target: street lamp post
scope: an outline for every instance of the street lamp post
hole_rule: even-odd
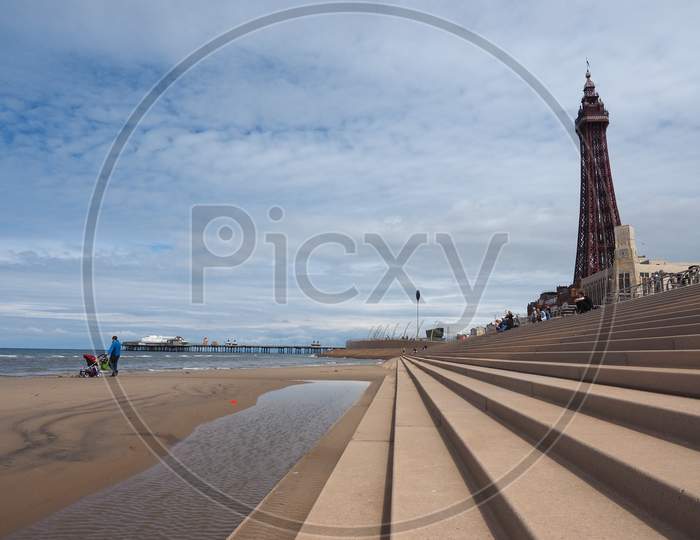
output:
[[[419,290],[416,290],[415,297],[416,295],[416,341],[418,341],[419,337],[419,306],[421,295]]]

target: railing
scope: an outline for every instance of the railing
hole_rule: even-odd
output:
[[[675,273],[666,273],[662,271],[653,274],[647,278],[643,278],[642,283],[635,286],[621,289],[608,294],[606,301],[607,304],[618,303],[641,297],[649,296],[683,287],[700,283],[700,266],[692,266],[687,270]]]

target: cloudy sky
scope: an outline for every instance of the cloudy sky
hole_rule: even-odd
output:
[[[417,248],[405,266],[408,287],[421,288],[425,324],[458,318],[465,304],[435,233],[450,233],[472,281],[493,233],[509,234],[477,310],[475,322],[486,321],[506,308],[521,311],[532,297],[572,280],[578,208],[579,152],[549,108],[516,74],[476,46],[419,23],[379,15],[319,15],[279,24],[248,35],[209,56],[182,77],[155,103],[126,145],[105,194],[96,235],[95,289],[101,333],[132,339],[151,333],[223,340],[343,343],[346,338],[366,335],[371,325],[400,323],[400,329],[415,318],[414,303],[396,280],[377,303],[367,301],[387,269],[384,260],[363,236],[376,232],[396,255],[413,234],[428,234],[428,243]],[[131,111],[168,70],[208,40],[248,20],[298,4],[291,2],[71,2],[4,1],[0,33],[0,346],[84,347],[89,343],[82,298],[80,263],[86,214],[98,173],[111,144]],[[697,60],[700,4],[675,1],[673,10],[653,2],[472,2],[408,1],[396,3],[446,18],[479,34],[511,54],[551,92],[572,118],[577,113],[588,56],[596,86],[610,112],[609,147],[622,222],[635,225],[640,251],[656,258],[699,260],[700,64]],[[243,265],[206,271],[204,304],[191,302],[191,207],[224,203],[244,209],[255,222],[255,250]],[[327,232],[353,238],[354,254],[337,245],[322,245],[311,254],[307,270],[295,269],[294,260],[305,240]],[[310,298],[298,285],[300,274],[325,293],[354,288],[353,299],[331,305]],[[241,240],[238,227],[229,241],[215,236],[222,218],[206,229],[212,253],[234,252]],[[276,255],[269,234],[285,234],[286,256]],[[274,274],[287,285],[285,304],[275,299]],[[270,207],[282,207],[282,219],[269,218]]]

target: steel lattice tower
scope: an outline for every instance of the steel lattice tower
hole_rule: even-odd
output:
[[[609,122],[609,115],[597,92],[589,70],[587,70],[583,96],[575,125],[580,141],[581,167],[580,210],[576,258],[574,274],[574,284],[578,285],[581,279],[611,266],[614,258],[615,243],[614,228],[621,224],[615,196],[608,151],[606,133]]]

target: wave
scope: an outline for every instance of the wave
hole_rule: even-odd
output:
[[[63,378],[66,377],[78,377],[77,373],[70,371],[17,371],[9,373],[0,373],[0,377],[13,377],[17,378],[28,377],[41,377],[50,376]]]
[[[0,354],[0,358],[17,358],[17,355],[14,355]]]

